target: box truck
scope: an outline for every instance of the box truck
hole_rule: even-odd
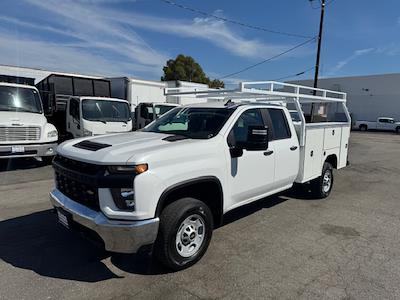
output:
[[[109,80],[98,77],[93,77],[58,73],[52,74],[36,84],[43,100],[44,108],[45,113],[58,129],[61,140],[86,136],[110,133],[132,131],[132,122],[129,104],[126,100],[121,99],[111,98],[111,84]]]

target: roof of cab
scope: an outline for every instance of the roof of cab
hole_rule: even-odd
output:
[[[34,86],[30,85],[20,84],[4,82],[0,82],[0,86],[10,86],[14,87],[25,88],[37,90],[38,89]]]
[[[93,100],[102,100],[115,101],[124,102],[128,102],[128,100],[124,99],[108,97],[92,96],[71,96],[71,98],[78,98],[82,100],[82,99]]]

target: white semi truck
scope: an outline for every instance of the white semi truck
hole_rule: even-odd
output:
[[[153,244],[153,251],[158,260],[170,268],[177,270],[185,268],[197,262],[207,250],[214,228],[223,224],[224,215],[231,210],[291,188],[295,183],[307,186],[316,198],[327,198],[332,191],[334,180],[333,170],[346,167],[350,129],[350,118],[346,106],[346,94],[337,92],[274,82],[242,82],[238,89],[182,92],[166,89],[166,95],[195,95],[202,104],[192,104],[175,108],[138,132],[80,139],[65,142],[57,148],[58,153],[53,163],[56,186],[50,194],[50,200],[58,214],[59,222],[68,227],[91,233],[103,242],[106,250],[124,253],[135,253],[144,246]],[[336,103],[327,108],[340,109],[339,115],[319,107],[316,112],[341,117],[308,124],[302,110],[311,103],[321,107],[329,103]],[[290,103],[298,113],[300,121],[294,124],[287,107],[281,102]],[[205,103],[205,99],[225,100]]]
[[[21,157],[41,157],[43,161],[48,162],[54,157],[57,145],[58,135],[56,127],[48,122],[44,114],[42,103],[38,90],[33,85],[33,79],[20,77],[8,76],[0,76],[0,159],[5,159]],[[25,84],[12,83],[14,82],[20,82]]]

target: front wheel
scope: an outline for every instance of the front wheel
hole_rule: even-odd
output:
[[[211,240],[213,227],[213,216],[208,206],[201,201],[193,198],[183,198],[168,205],[163,211],[160,217],[160,224],[158,236],[154,246],[154,253],[156,257],[162,264],[171,269],[176,270],[182,270],[196,263],[205,253]]]
[[[311,190],[315,197],[322,199],[327,197],[330,195],[333,185],[334,178],[333,173],[333,168],[331,164],[327,162],[325,162],[323,166],[322,172],[321,176],[317,178],[311,182]]]
[[[395,131],[397,133],[395,134],[400,134],[400,127],[397,127]]]

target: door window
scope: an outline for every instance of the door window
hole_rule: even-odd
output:
[[[79,120],[79,102],[75,99],[71,99],[70,102],[70,106],[69,113],[74,119]]]
[[[286,139],[291,138],[291,134],[286,117],[283,110],[281,109],[277,109],[269,108],[268,110],[272,125],[273,131],[273,139],[276,140]]]
[[[242,113],[242,114],[236,122],[229,134],[228,139],[228,144],[230,147],[247,141],[248,129],[249,126],[265,126],[263,118],[260,109],[249,109]]]

